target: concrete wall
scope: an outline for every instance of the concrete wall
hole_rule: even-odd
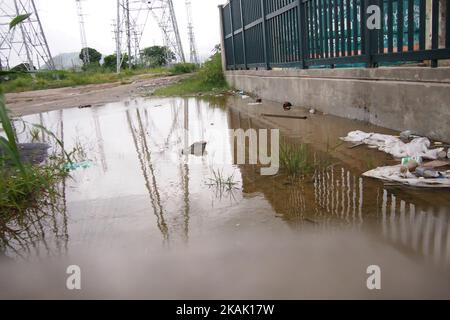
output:
[[[347,118],[360,120],[369,122],[373,124],[400,131],[409,129],[419,134],[438,140],[450,142],[450,68],[397,67],[399,68],[352,69],[275,70],[267,71],[260,70],[230,71],[225,72],[228,83],[235,88],[254,93],[263,99],[279,102],[289,101],[296,106],[311,108],[327,113]]]

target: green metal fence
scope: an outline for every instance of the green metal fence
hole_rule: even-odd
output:
[[[437,66],[437,61],[441,59],[450,59],[450,0],[445,0],[445,8],[444,19],[439,19],[440,11],[439,0],[362,0],[230,0],[221,10],[224,34],[225,53],[227,69],[237,69],[285,67],[306,68],[313,66],[330,66],[363,64],[369,67],[374,67],[380,64],[430,60],[433,67]],[[369,10],[371,5],[378,5],[381,15],[381,29],[369,30],[365,22],[374,13]],[[439,41],[440,31],[445,30],[444,40]],[[426,41],[428,34],[431,41]],[[427,24],[427,11],[429,15]]]

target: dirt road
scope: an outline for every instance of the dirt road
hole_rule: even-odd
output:
[[[139,96],[151,92],[156,88],[175,83],[190,75],[153,77],[146,75],[140,75],[130,79],[128,83],[124,84],[120,82],[72,87],[15,93],[6,94],[7,107],[16,115],[19,116],[66,108],[78,107],[85,105],[90,105],[94,106],[117,101],[134,96]]]

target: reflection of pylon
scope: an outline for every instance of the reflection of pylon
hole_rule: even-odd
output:
[[[55,69],[54,64],[42,26],[34,0],[0,0],[0,67],[8,69],[17,64],[24,63],[28,70],[35,70],[44,65],[50,69]],[[11,30],[9,30],[9,23],[14,17],[25,14],[30,14],[30,16],[20,24]]]
[[[87,66],[90,62],[90,59],[88,49],[87,40],[84,21],[84,17],[81,2],[81,0],[76,0],[77,6],[77,11],[79,19],[80,34],[82,50],[83,63]]]
[[[190,62],[193,63],[198,64],[199,60],[197,52],[197,48],[195,38],[193,23],[192,14],[191,2],[190,0],[186,0],[187,19],[188,21],[188,35],[190,47]]]

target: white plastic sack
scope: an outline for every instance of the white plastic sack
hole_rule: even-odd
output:
[[[443,177],[439,178],[419,178],[412,174],[408,172],[405,176],[400,173],[401,164],[393,166],[379,167],[364,173],[363,176],[370,177],[390,182],[395,182],[401,184],[417,187],[440,188],[446,188],[450,187],[450,172],[443,172]]]
[[[345,141],[356,143],[364,143],[368,145],[377,147],[379,150],[390,154],[396,158],[413,157],[421,157],[425,159],[429,159],[434,160],[438,158],[438,153],[444,150],[445,148],[429,149],[431,143],[429,139],[424,137],[419,137],[414,139],[409,143],[405,143],[395,136],[373,133],[367,133],[359,130],[348,133],[347,137],[340,138]]]

